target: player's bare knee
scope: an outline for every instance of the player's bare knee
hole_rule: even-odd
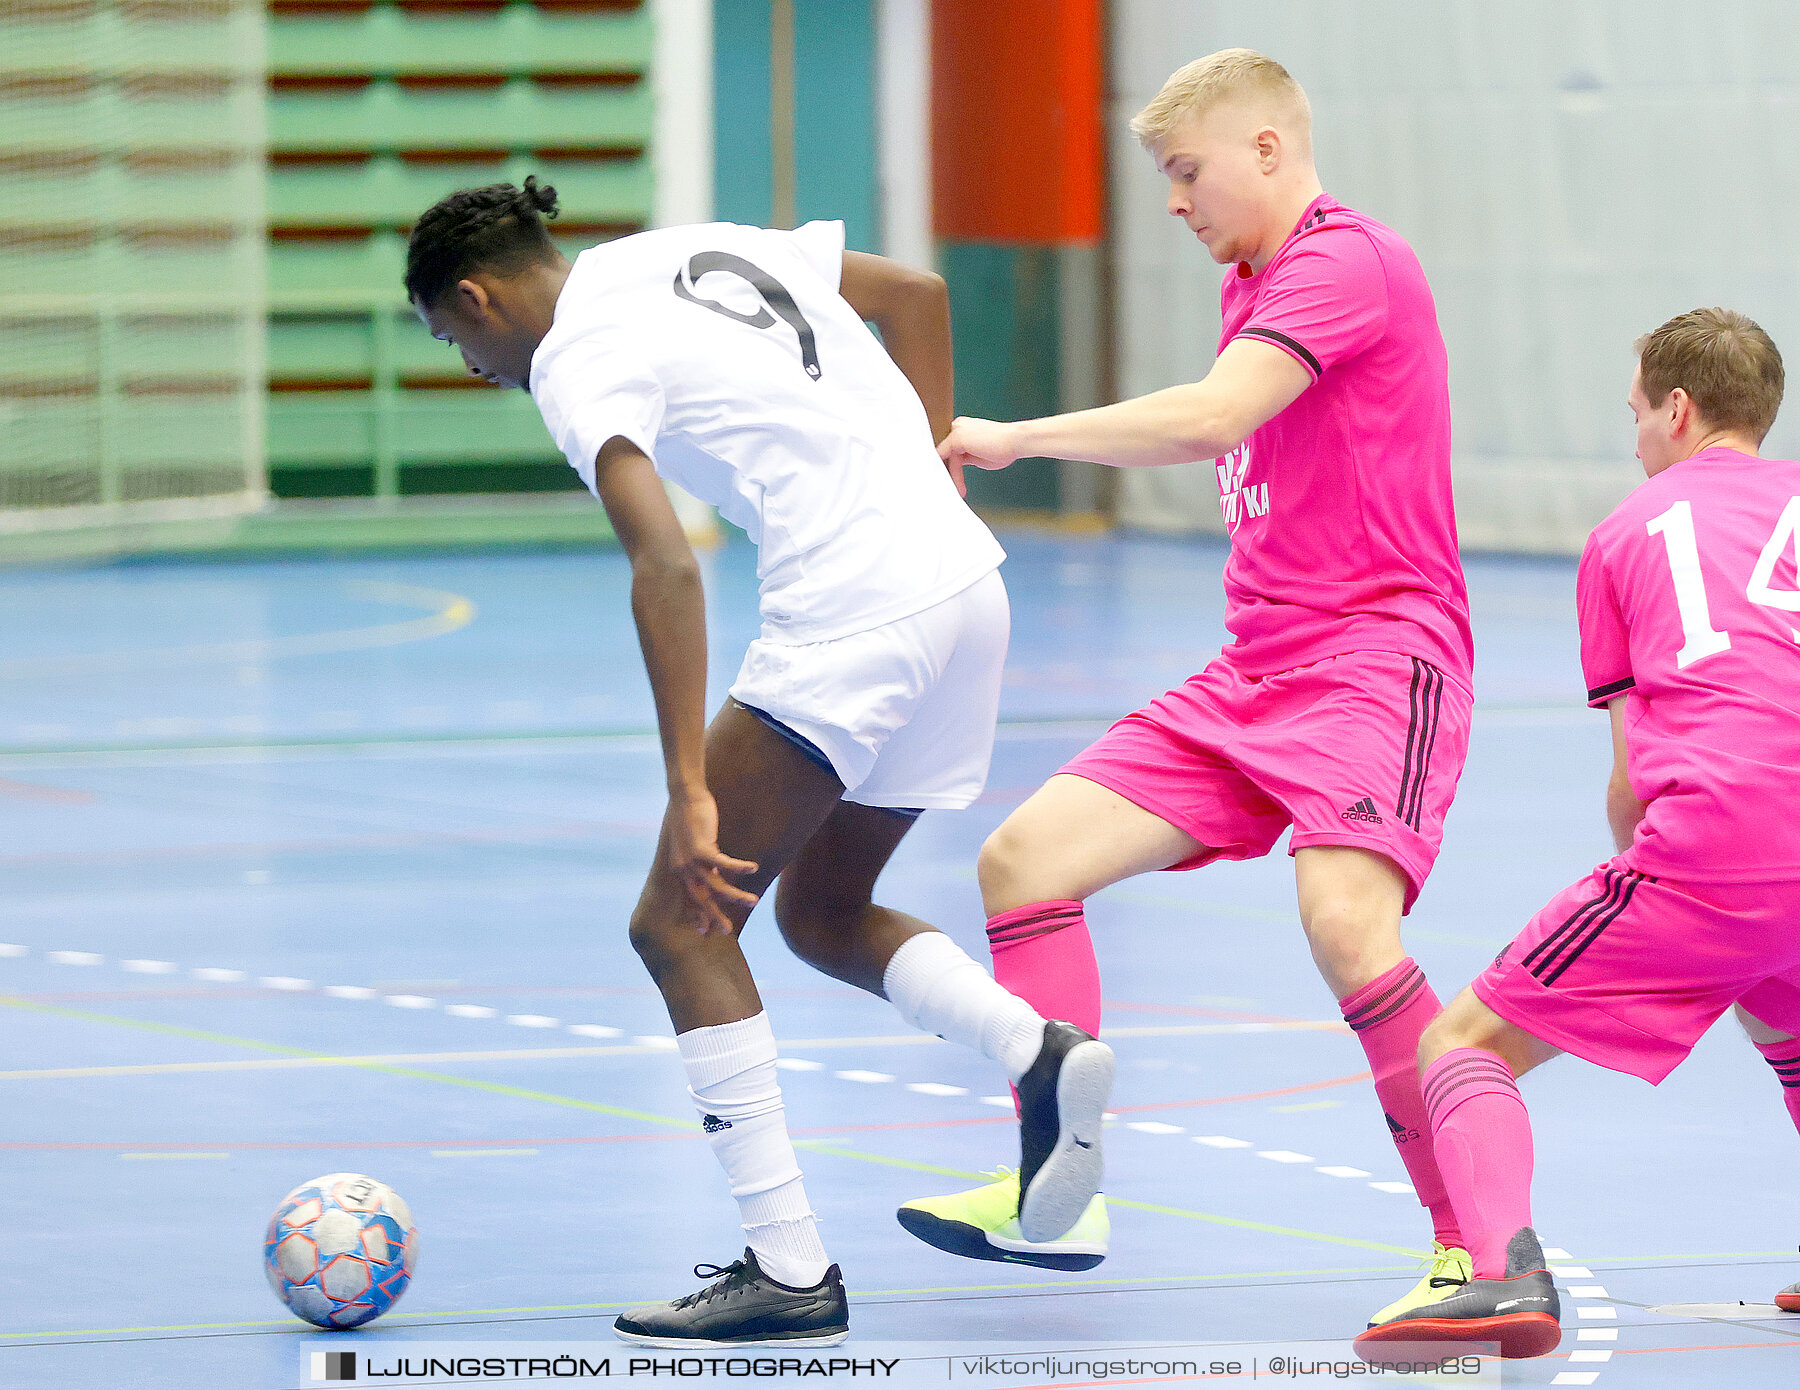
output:
[[[829,965],[837,956],[856,917],[855,905],[832,901],[806,886],[790,887],[785,878],[778,881],[775,905],[776,922],[785,942],[796,957],[829,973]]]
[[[1016,816],[1005,822],[988,837],[979,852],[977,865],[978,881],[986,911],[992,915],[1050,896],[1049,892],[1034,892],[1029,885],[1031,852],[1029,838],[1015,823]]]

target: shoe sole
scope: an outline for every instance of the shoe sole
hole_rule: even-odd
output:
[[[1792,1293],[1784,1291],[1775,1295],[1773,1301],[1775,1306],[1782,1311],[1793,1313],[1800,1313],[1800,1293]]]
[[[665,1337],[627,1332],[615,1326],[613,1330],[615,1337],[628,1343],[666,1349],[726,1349],[761,1346],[809,1348],[837,1346],[849,1337],[848,1327],[808,1335],[763,1337],[737,1340],[678,1337]]]
[[[1048,1243],[1070,1231],[1100,1188],[1103,1176],[1102,1134],[1105,1105],[1112,1086],[1116,1064],[1112,1050],[1102,1042],[1091,1040],[1077,1044],[1066,1054],[1058,1074],[1056,1093],[1059,1132],[1056,1143],[1022,1195],[1019,1217],[1021,1235],[1033,1243]]]
[[[1105,1252],[1064,1253],[1054,1254],[1010,1250],[990,1244],[985,1231],[971,1224],[948,1220],[916,1208],[901,1207],[896,1213],[899,1224],[912,1235],[935,1248],[967,1258],[1022,1265],[1067,1272],[1078,1272],[1094,1268],[1105,1259]]]
[[[1353,1345],[1364,1361],[1382,1361],[1381,1343],[1408,1342],[1486,1342],[1498,1344],[1503,1359],[1525,1359],[1543,1356],[1556,1349],[1562,1337],[1559,1320],[1545,1313],[1523,1313],[1471,1319],[1398,1319],[1367,1331],[1356,1338]]]

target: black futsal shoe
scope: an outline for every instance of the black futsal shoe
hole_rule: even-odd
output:
[[[1021,1143],[1019,1227],[1027,1242],[1052,1242],[1070,1231],[1083,1216],[1100,1187],[1103,1174],[1102,1134],[1105,1108],[1114,1078],[1115,1060],[1111,1048],[1072,1024],[1055,1020],[1046,1024],[1039,1055],[1017,1084],[1020,1106]]]
[[[1439,1302],[1416,1306],[1388,1321],[1375,1325],[1355,1339],[1355,1348],[1366,1362],[1383,1361],[1382,1343],[1496,1342],[1504,1359],[1539,1357],[1557,1348],[1561,1338],[1559,1297],[1534,1230],[1526,1226],[1515,1233],[1508,1245],[1505,1278],[1475,1278]]]
[[[725,1267],[696,1265],[695,1276],[716,1281],[701,1290],[671,1302],[634,1309],[615,1319],[614,1332],[623,1341],[664,1348],[720,1348],[764,1344],[798,1347],[836,1346],[848,1337],[848,1304],[838,1265],[832,1265],[819,1285],[804,1289],[789,1288],[762,1272],[751,1249],[746,1249],[742,1258]]]

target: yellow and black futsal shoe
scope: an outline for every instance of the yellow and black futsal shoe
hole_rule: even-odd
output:
[[[1039,1055],[1018,1082],[1021,1143],[1019,1225],[1025,1240],[1048,1243],[1069,1232],[1085,1213],[1100,1187],[1103,1174],[1102,1134],[1105,1108],[1114,1078],[1115,1059],[1110,1047],[1066,1021],[1051,1021],[1045,1024]]]
[[[933,1247],[961,1256],[1072,1272],[1091,1269],[1103,1261],[1108,1251],[1109,1225],[1104,1195],[1096,1193],[1072,1228],[1051,1241],[1031,1242],[1022,1235],[1018,1219],[1020,1185],[1018,1173],[1003,1168],[994,1174],[998,1181],[965,1192],[910,1201],[898,1209],[897,1218],[905,1229]]]
[[[1382,1361],[1385,1343],[1485,1342],[1498,1344],[1503,1359],[1539,1357],[1555,1349],[1560,1341],[1560,1300],[1534,1230],[1523,1226],[1508,1243],[1504,1278],[1473,1278],[1437,1302],[1423,1304],[1370,1328],[1355,1339],[1354,1347],[1366,1362]]]
[[[848,1336],[848,1304],[838,1265],[832,1265],[819,1285],[800,1290],[776,1282],[760,1269],[753,1251],[747,1248],[742,1258],[725,1267],[696,1265],[695,1276],[715,1281],[699,1291],[667,1303],[633,1309],[615,1319],[614,1334],[626,1342],[666,1348],[720,1348],[765,1344],[787,1347],[827,1347],[842,1343]]]
[[[1471,1258],[1467,1251],[1459,1247],[1446,1247],[1434,1240],[1428,1270],[1408,1292],[1373,1315],[1367,1324],[1371,1328],[1394,1319],[1417,1307],[1442,1300],[1453,1290],[1467,1283],[1472,1276]]]

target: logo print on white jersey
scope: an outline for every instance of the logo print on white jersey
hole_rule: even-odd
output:
[[[754,328],[767,329],[774,326],[777,315],[794,329],[798,339],[804,371],[816,382],[822,375],[813,328],[798,307],[790,291],[770,274],[749,261],[726,252],[697,252],[689,261],[684,272],[678,271],[673,282],[673,290],[680,298]],[[715,271],[737,275],[755,288],[767,305],[753,314],[745,314],[718,302],[700,297],[689,287],[706,274]]]

